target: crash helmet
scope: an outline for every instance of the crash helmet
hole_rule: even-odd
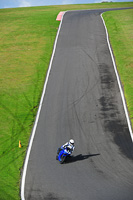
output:
[[[72,139],[70,139],[69,143],[73,145],[74,145],[74,140]]]

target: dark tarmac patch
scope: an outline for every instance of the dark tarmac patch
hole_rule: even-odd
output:
[[[99,68],[101,83],[101,87],[103,96],[99,99],[99,100],[101,107],[101,118],[103,122],[105,132],[108,134],[112,133],[111,134],[113,137],[114,142],[118,145],[121,152],[123,154],[130,159],[133,160],[133,146],[128,127],[126,120],[121,117],[125,115],[123,107],[122,109],[119,108],[119,104],[122,104],[121,99],[117,99],[116,96],[119,94],[120,97],[120,92],[118,86],[118,82],[117,84],[115,74],[113,68],[103,63],[101,64],[99,64]]]
[[[44,200],[66,200],[63,198],[57,197],[57,195],[53,193],[48,193],[44,198]]]
[[[133,160],[133,144],[131,139],[130,136],[129,130],[127,126],[122,124],[123,123],[119,120],[113,120],[115,121],[110,121],[106,124],[105,129],[108,130],[109,130],[109,132],[113,133],[114,142],[118,145],[121,152],[130,159]]]

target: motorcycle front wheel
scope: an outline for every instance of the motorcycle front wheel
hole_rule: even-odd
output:
[[[65,162],[66,156],[62,155],[61,157],[60,164],[63,164]]]

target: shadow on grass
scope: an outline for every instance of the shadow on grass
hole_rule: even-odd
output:
[[[79,161],[82,161],[88,159],[88,158],[100,155],[101,154],[94,154],[84,155],[80,154],[76,156],[72,156],[67,159],[65,163],[68,164],[66,163],[71,163]]]

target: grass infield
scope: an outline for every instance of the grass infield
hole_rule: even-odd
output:
[[[19,193],[20,191],[20,182],[21,172],[31,131],[39,103],[47,70],[49,63],[55,39],[59,24],[56,20],[56,17],[59,11],[71,10],[90,9],[125,7],[133,7],[133,2],[128,3],[111,3],[89,4],[82,5],[52,6],[8,9],[0,9],[0,24],[1,28],[0,35],[0,110],[0,187],[0,199],[5,200],[9,199],[12,200],[16,200],[20,199]],[[125,11],[117,11],[109,12],[103,15],[109,32],[111,43],[113,48],[116,61],[124,89],[131,120],[133,116],[133,100],[132,96],[133,92],[132,84],[133,78],[133,68],[132,56],[133,50],[131,45],[133,25],[132,23],[133,19],[132,10]],[[20,139],[23,148],[18,148]]]

